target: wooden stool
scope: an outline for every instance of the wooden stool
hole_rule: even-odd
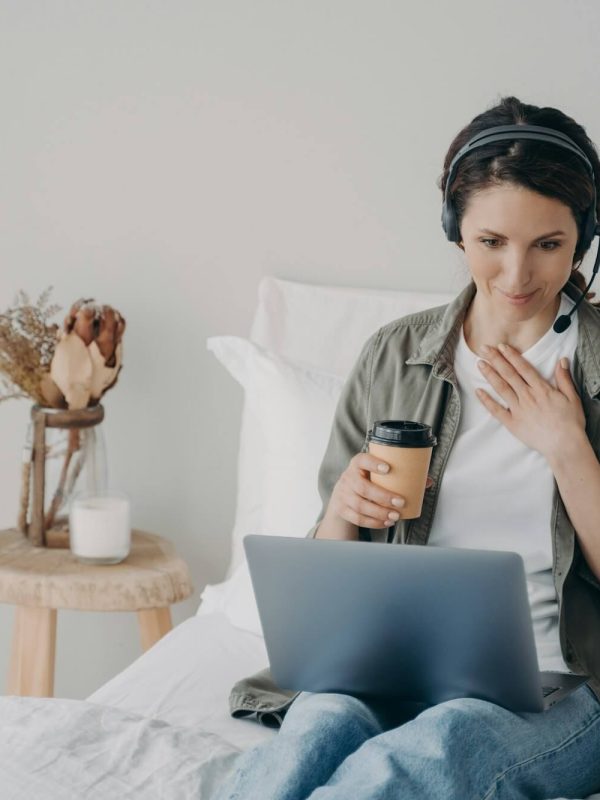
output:
[[[132,543],[130,555],[120,564],[96,566],[83,564],[77,561],[68,549],[35,547],[17,530],[0,531],[0,602],[16,605],[7,694],[47,697],[53,697],[54,680],[57,608],[100,611],[137,611],[144,652],[172,628],[170,605],[188,598],[194,592],[186,562],[176,555],[173,544],[158,535],[137,530],[132,531]]]

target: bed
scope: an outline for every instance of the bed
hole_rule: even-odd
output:
[[[0,782],[2,800],[17,798],[55,800],[69,798],[168,798],[209,800],[232,770],[241,752],[276,735],[276,730],[252,718],[234,719],[229,715],[228,694],[234,682],[267,666],[268,660],[241,542],[245,534],[304,536],[321,511],[316,479],[342,383],[367,337],[382,324],[414,311],[448,302],[462,287],[450,294],[419,293],[316,286],[266,277],[259,284],[258,303],[249,337],[211,336],[205,345],[244,390],[239,449],[235,522],[232,533],[232,555],[225,581],[205,587],[197,613],[177,626],[157,644],[85,700],[0,697]]]

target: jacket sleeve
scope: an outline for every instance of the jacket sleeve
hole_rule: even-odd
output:
[[[235,718],[249,717],[266,727],[278,728],[292,703],[301,692],[282,689],[276,685],[271,676],[269,666],[254,674],[239,681],[232,687],[229,697],[229,705],[230,715]]]
[[[307,538],[314,538],[320,523],[325,515],[333,489],[352,458],[356,454],[367,450],[366,440],[368,426],[374,354],[381,335],[381,328],[365,342],[359,355],[343,386],[336,408],[329,439],[318,475],[318,489],[323,504],[316,522],[307,534]],[[370,540],[368,529],[359,528],[359,538]]]

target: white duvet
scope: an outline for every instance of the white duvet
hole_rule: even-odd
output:
[[[238,679],[264,668],[268,662],[263,638],[234,627],[223,614],[197,615],[180,624],[140,658],[85,700],[0,697],[0,800],[107,800],[131,798],[150,800],[209,800],[231,771],[240,752],[273,736],[275,731],[248,720],[231,718],[228,703],[229,689]]]
[[[238,749],[217,735],[203,730],[201,726],[177,726],[112,707],[78,700],[4,697],[0,699],[0,795],[3,800],[122,800],[129,798],[188,800],[211,797],[219,784],[230,771],[239,754]]]

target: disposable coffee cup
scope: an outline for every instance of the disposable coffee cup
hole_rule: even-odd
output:
[[[390,465],[389,471],[384,474],[375,471],[370,473],[371,481],[404,498],[407,504],[397,510],[401,519],[417,519],[421,514],[432,451],[437,442],[430,426],[420,422],[404,420],[386,420],[375,422],[367,437],[369,452]]]

